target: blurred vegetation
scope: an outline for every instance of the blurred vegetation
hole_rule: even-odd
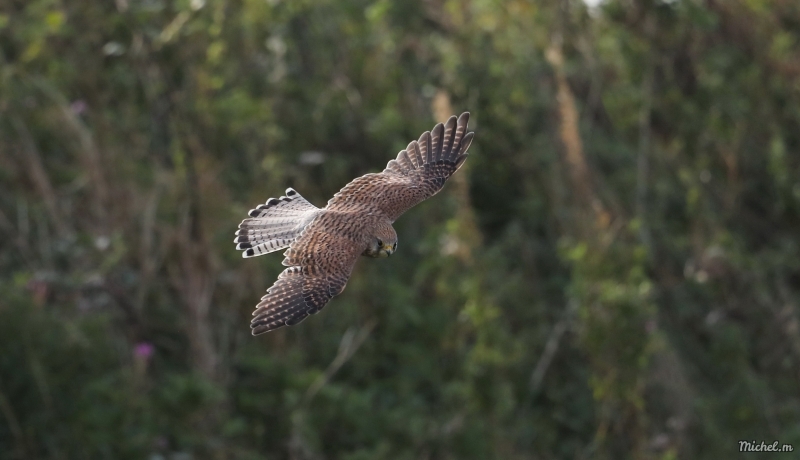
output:
[[[0,458],[19,459],[708,459],[737,458],[739,439],[800,444],[800,4],[795,0],[608,0],[593,8],[575,0],[505,1],[473,0],[114,0],[5,0],[0,3]],[[247,210],[292,186],[318,206],[357,175],[379,171],[400,149],[442,117],[469,109],[476,136],[469,161],[444,191],[398,220],[399,253],[388,260],[360,261],[346,291],[321,313],[296,326],[253,339],[248,327],[251,309],[282,268],[279,254],[243,262],[231,241]],[[748,458],[788,458],[793,454],[749,454]]]

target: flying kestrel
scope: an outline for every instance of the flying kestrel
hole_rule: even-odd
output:
[[[446,181],[463,164],[474,133],[466,133],[470,113],[465,112],[459,117],[452,116],[445,124],[439,123],[429,132],[422,133],[418,141],[413,141],[380,173],[367,174],[352,181],[334,195],[325,208],[320,209],[311,204],[292,188],[287,189],[285,196],[271,199],[249,212],[249,218],[242,221],[234,241],[245,258],[262,255],[286,248],[283,265],[287,266],[256,307],[251,325],[253,336],[285,326],[295,325],[311,314],[315,314],[344,289],[358,256],[387,257],[397,249],[397,235],[391,224],[405,211],[440,191]]]

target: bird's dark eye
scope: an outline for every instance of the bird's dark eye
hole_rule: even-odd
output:
[[[377,241],[379,246],[383,246],[383,243],[381,239],[378,239]]]
[[[393,245],[393,251],[396,250],[397,244],[397,243],[396,241]]]

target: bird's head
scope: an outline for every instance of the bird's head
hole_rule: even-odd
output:
[[[384,258],[393,254],[397,247],[397,235],[390,222],[386,221],[378,224],[363,254],[363,255],[375,258]]]

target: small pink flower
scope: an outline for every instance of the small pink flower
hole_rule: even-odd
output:
[[[147,342],[140,342],[135,345],[134,350],[134,357],[146,360],[150,358],[154,354],[155,348],[151,343]]]

